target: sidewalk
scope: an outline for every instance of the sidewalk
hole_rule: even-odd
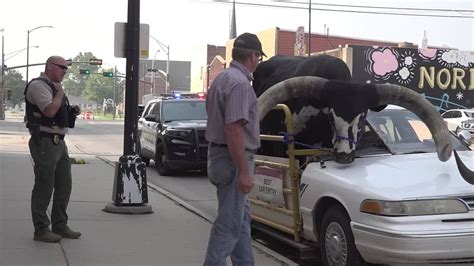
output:
[[[202,265],[207,245],[211,224],[207,221],[166,196],[151,188],[148,189],[149,204],[153,209],[154,214],[136,215],[125,215],[106,213],[101,210],[111,202],[114,168],[101,159],[86,154],[79,156],[88,163],[72,165],[73,179],[73,190],[68,210],[70,227],[83,233],[79,240],[62,239],[59,243],[45,243],[33,241],[33,228],[30,211],[30,198],[34,180],[32,163],[27,144],[29,137],[21,118],[7,115],[7,119],[0,122],[0,265],[166,265]],[[254,242],[254,253],[257,265],[287,265],[292,263]]]

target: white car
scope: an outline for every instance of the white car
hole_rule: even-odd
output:
[[[456,131],[461,130],[466,130],[470,132],[472,134],[474,134],[474,119],[470,119],[462,122],[460,124],[456,130]]]
[[[460,126],[462,122],[463,122],[470,119],[474,119],[474,109],[452,109],[447,111],[442,114],[442,117],[446,122],[449,130],[454,132],[458,126]],[[473,131],[474,133],[474,128]]]
[[[335,163],[330,156],[322,159],[324,163],[318,162],[308,163],[301,176],[300,187],[299,210],[303,226],[300,238],[313,242],[319,242],[321,255],[324,265],[363,265],[367,263],[394,264],[425,264],[469,262],[474,264],[474,187],[461,177],[453,155],[447,162],[442,162],[438,159],[434,142],[428,128],[412,112],[399,108],[389,108],[380,112],[368,112],[366,131],[359,142],[355,162],[349,166]],[[463,161],[470,169],[474,168],[474,152],[460,142],[453,133],[452,138],[453,147],[458,153]],[[270,220],[277,216],[265,214],[261,209],[252,210],[254,215],[266,216]],[[282,219],[278,224],[286,224]]]

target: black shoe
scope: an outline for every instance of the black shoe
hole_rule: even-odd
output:
[[[52,243],[58,242],[61,240],[61,236],[52,232],[48,230],[45,231],[37,233],[34,234],[34,240],[37,241]]]
[[[71,230],[68,226],[65,226],[64,229],[60,230],[56,229],[53,229],[53,233],[54,233],[62,237],[63,238],[76,239],[80,237],[82,233]]]

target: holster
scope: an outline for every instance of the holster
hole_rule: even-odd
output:
[[[40,143],[40,137],[41,139],[40,132],[40,126],[35,124],[30,124],[29,127],[30,131],[31,129],[32,134],[31,134],[33,141],[36,145],[39,145]]]

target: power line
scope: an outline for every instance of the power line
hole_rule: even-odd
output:
[[[334,12],[354,13],[363,14],[387,15],[405,16],[428,17],[454,18],[468,18],[472,19],[474,16],[450,15],[443,15],[425,14],[403,13],[386,12],[372,11],[348,10],[340,9],[318,8],[311,7],[311,10],[321,11]],[[253,6],[262,7],[267,7],[282,8],[293,9],[308,10],[308,7],[299,7],[295,6],[266,4],[261,4],[242,2],[235,2],[236,4],[241,5]],[[224,0],[215,0],[214,2],[228,3]]]
[[[424,11],[445,12],[472,13],[474,10],[464,9],[448,9],[422,8],[400,7],[392,7],[376,6],[354,5],[335,4],[319,3],[312,3],[312,5],[329,6],[340,7],[361,8],[378,9],[399,10],[420,11]],[[306,5],[309,3],[305,2],[290,1],[280,0],[275,0],[273,1],[280,2],[299,4]]]

